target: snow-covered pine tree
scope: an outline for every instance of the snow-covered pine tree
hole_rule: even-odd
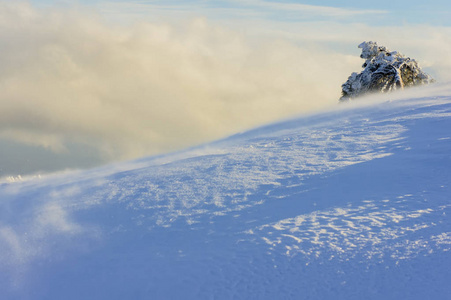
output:
[[[434,79],[423,71],[421,69],[415,59],[407,57],[396,51],[391,51],[383,46],[378,46],[376,42],[369,41],[361,43],[358,47],[362,49],[362,54],[359,56],[367,61],[361,66],[365,69],[359,74],[355,72],[351,74],[346,82],[342,86],[342,96],[339,101],[343,102],[361,96],[369,92],[387,92],[398,89],[402,89],[405,87],[433,83]]]

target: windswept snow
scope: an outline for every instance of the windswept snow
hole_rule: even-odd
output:
[[[91,170],[0,182],[0,284],[4,299],[356,299],[444,299],[451,295],[451,252],[450,202],[451,188],[451,86],[437,86],[388,95],[378,101],[362,101],[357,105],[342,105],[336,110],[270,125],[233,136],[227,139],[174,154],[143,159]]]

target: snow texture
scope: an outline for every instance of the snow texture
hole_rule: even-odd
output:
[[[358,47],[362,49],[361,58],[365,59],[365,63],[361,66],[365,69],[359,74],[354,72],[342,86],[342,96],[339,101],[346,101],[363,95],[369,92],[388,92],[406,87],[427,84],[434,82],[434,79],[424,72],[421,69],[415,60],[405,56],[396,51],[391,51],[383,46],[378,46],[376,42],[369,41],[361,43]]]
[[[227,139],[177,153],[148,158],[86,171],[5,180],[0,183],[0,284],[2,299],[447,299],[451,293],[451,206],[450,202],[451,188],[451,85],[436,85],[387,95],[382,99],[342,105],[335,110],[282,122],[235,135]]]

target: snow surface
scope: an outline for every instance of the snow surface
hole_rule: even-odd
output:
[[[363,100],[356,104],[343,104],[334,110],[270,125],[233,136],[227,139],[173,154],[153,157],[91,170],[29,178],[11,178],[0,183],[0,299],[451,299],[451,202],[451,85],[436,85],[387,95],[382,99]]]

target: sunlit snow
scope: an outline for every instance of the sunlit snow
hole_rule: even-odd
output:
[[[92,170],[31,177],[5,178],[0,185],[0,283],[2,299],[375,299],[444,299],[451,294],[451,230],[449,216],[451,208],[451,85],[437,85],[430,87],[342,105],[335,110],[273,124],[236,135],[226,139],[176,153],[108,166]]]

